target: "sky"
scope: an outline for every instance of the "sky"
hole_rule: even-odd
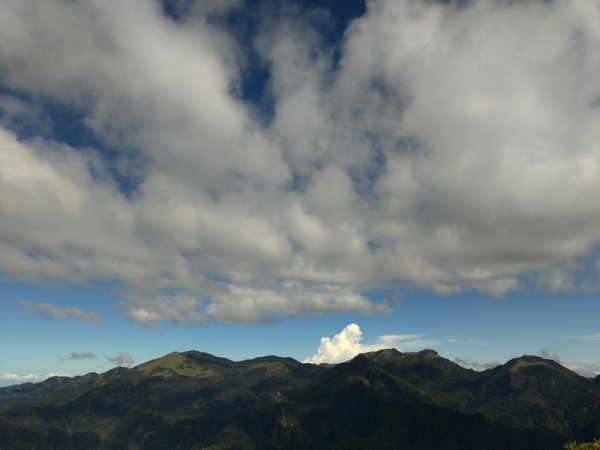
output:
[[[430,348],[462,365],[482,370],[527,353],[554,359],[588,377],[600,372],[600,0],[203,0],[132,0],[118,3],[99,0],[10,0],[0,2],[0,386],[40,380],[55,374],[77,375],[137,364],[173,351],[198,350],[238,360],[274,353],[313,363],[345,361],[359,352],[391,347],[407,352]]]

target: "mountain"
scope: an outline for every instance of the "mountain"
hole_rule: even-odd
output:
[[[543,429],[584,438],[600,434],[600,420],[592,420],[600,417],[600,393],[597,382],[581,376],[553,361],[534,356],[524,356],[510,360],[506,364],[481,372],[466,369],[440,356],[432,350],[403,354],[394,350],[384,350],[366,355],[388,372],[397,382],[410,385],[409,389],[418,394],[421,401],[458,410],[467,413],[479,413],[495,423],[525,429]]]
[[[54,377],[40,383],[29,383],[0,389],[0,449],[118,449],[200,448],[221,449],[383,448],[424,449],[559,449],[567,439],[589,440],[600,436],[600,387],[597,379],[587,379],[550,360],[529,356],[514,359],[501,366],[481,372],[464,368],[430,350],[408,353],[388,349],[359,355],[347,362],[335,365],[304,364],[290,358],[268,356],[238,362],[196,351],[174,352],[130,369],[117,368],[102,374],[92,373],[74,378]]]

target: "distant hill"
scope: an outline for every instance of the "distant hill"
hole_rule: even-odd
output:
[[[293,359],[270,356],[237,362],[196,351],[174,352],[130,369],[117,368],[102,374],[92,373],[74,378],[54,377],[43,382],[0,388],[0,449],[291,449],[315,448],[324,449],[560,449],[567,439],[590,440],[600,436],[600,380],[582,377],[553,361],[532,356],[516,358],[501,366],[481,372],[466,369],[440,356],[432,350],[410,353],[388,349],[359,355],[345,363],[334,365],[303,364]]]

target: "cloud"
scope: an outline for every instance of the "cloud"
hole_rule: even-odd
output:
[[[92,359],[96,359],[97,357],[94,353],[86,351],[82,352],[70,352],[69,355],[60,359],[61,361],[68,360],[73,360]]]
[[[102,319],[99,314],[85,311],[78,308],[68,307],[58,307],[45,303],[39,303],[35,304],[28,301],[22,301],[17,303],[21,308],[29,310],[37,314],[43,318],[49,320],[68,318],[74,318],[83,321],[95,323],[101,323]]]
[[[569,361],[565,363],[566,367],[584,376],[589,377],[594,377],[600,375],[600,360],[594,360],[588,359],[586,360],[581,360]]]
[[[596,260],[600,238],[600,210],[590,207],[600,195],[600,90],[600,10],[594,2],[496,2],[480,0],[464,3],[405,0],[368,1],[366,14],[350,23],[340,41],[330,45],[321,25],[326,12],[282,7],[275,21],[256,12],[257,34],[249,37],[214,16],[248,7],[237,1],[182,7],[175,22],[154,2],[133,0],[124,7],[101,1],[32,0],[0,3],[0,75],[3,91],[0,101],[0,215],[0,271],[17,280],[81,283],[111,280],[119,285],[127,318],[150,328],[161,319],[184,325],[202,325],[214,320],[233,323],[265,322],[288,315],[353,312],[375,314],[391,312],[389,306],[369,299],[363,292],[400,286],[443,294],[477,290],[496,297],[513,290],[530,288],[544,291],[597,290],[599,285],[587,262]],[[274,103],[266,119],[246,97],[243,83],[255,60],[269,71],[261,101]],[[53,119],[57,109],[82,119],[77,132],[94,136],[87,145],[69,142]]]
[[[51,135],[52,126],[52,122],[42,108],[38,105],[29,103],[21,99],[7,95],[0,95],[0,124],[6,128],[14,131],[18,133],[27,133],[46,136]]]
[[[472,359],[454,358],[453,361],[458,364],[462,366],[467,368],[471,368],[475,370],[480,371],[491,369],[500,365],[500,363],[496,362],[481,363],[473,360]]]
[[[312,363],[316,364],[327,363],[337,363],[349,360],[358,354],[368,352],[389,348],[396,348],[403,351],[405,350],[433,346],[440,344],[439,340],[433,339],[426,339],[425,335],[416,334],[398,335],[387,335],[379,336],[373,344],[361,344],[362,332],[357,324],[349,324],[332,338],[326,337],[322,337],[316,354],[304,360],[305,363]]]
[[[332,339],[328,337],[322,337],[319,347],[316,354],[304,360],[305,363],[313,363],[317,364],[326,362],[333,363],[345,361],[360,353],[362,348],[360,344],[362,333],[358,325],[354,324],[349,324],[339,333],[335,335]]]
[[[118,366],[124,366],[129,367],[133,365],[134,363],[134,358],[130,355],[127,353],[122,352],[117,355],[113,357],[104,356],[110,362]]]
[[[346,311],[353,310],[364,315],[386,314],[391,312],[391,308],[384,304],[374,304],[367,298],[354,292],[350,289],[328,284],[322,284],[307,286],[301,283],[288,282],[280,286],[268,289],[258,289],[230,286],[225,294],[216,296],[215,302],[207,307],[206,311],[209,316],[217,320],[241,323],[261,321],[261,317],[275,317],[292,314],[321,313],[340,313]]]
[[[600,340],[600,333],[596,334],[587,335],[571,336],[565,336],[562,338],[567,339],[588,340],[596,341]]]
[[[541,274],[536,281],[536,286],[539,290],[553,293],[570,291],[574,289],[576,285],[576,274],[581,268],[581,264],[577,261],[569,261],[559,265]]]
[[[491,345],[488,341],[484,339],[474,338],[462,338],[452,337],[448,337],[444,339],[444,340],[449,343],[470,344],[476,345],[487,346]]]
[[[71,375],[66,373],[56,373],[52,372],[45,375],[27,374],[23,375],[12,373],[8,373],[0,374],[0,384],[6,386],[14,384],[18,384],[27,382],[31,382],[36,383],[44,380],[51,377],[71,377]]]
[[[123,305],[127,308],[127,315],[128,319],[151,329],[156,329],[156,322],[168,320],[181,325],[197,325],[206,323],[206,318],[196,311],[201,302],[196,298],[187,294],[178,294],[171,296],[165,296],[153,298],[146,297],[140,298],[130,295],[128,302]]]
[[[541,349],[540,351],[540,355],[544,358],[553,360],[559,363],[560,364],[562,364],[561,357],[557,354],[545,349]]]

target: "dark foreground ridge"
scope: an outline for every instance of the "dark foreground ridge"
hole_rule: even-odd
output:
[[[129,369],[117,368],[102,374],[92,373],[74,378],[56,377],[35,384],[29,383],[0,389],[0,449],[387,449],[528,449],[560,449],[567,439],[591,440],[600,436],[600,380],[583,377],[550,360],[528,355],[514,359],[501,366],[481,372],[466,369],[440,356],[433,349],[408,354],[388,349],[359,355],[345,363],[334,365],[304,364],[290,358],[268,356],[237,362],[196,351],[176,352]]]

